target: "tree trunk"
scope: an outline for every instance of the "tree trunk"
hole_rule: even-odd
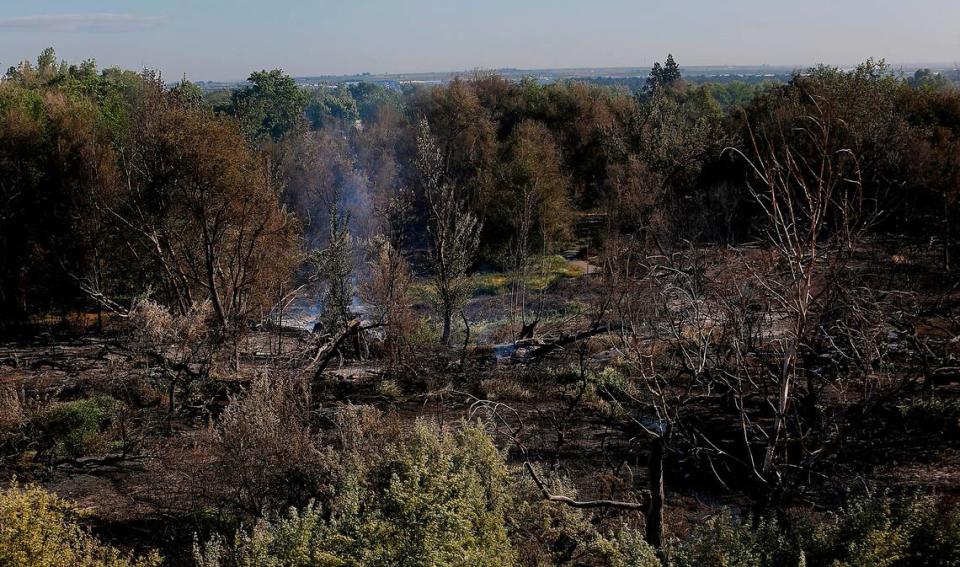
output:
[[[944,223],[943,246],[943,263],[944,271],[949,272],[951,271],[951,260],[950,256],[951,238],[951,218],[948,198],[945,190],[943,196]]]
[[[171,415],[173,415],[175,408],[175,393],[176,379],[172,377],[169,381],[169,389],[168,412]]]
[[[646,532],[646,542],[658,549],[662,546],[664,523],[663,519],[665,494],[664,479],[664,461],[666,440],[662,436],[654,440],[648,465],[648,471],[650,491],[650,502],[645,516]]]
[[[443,325],[442,330],[441,343],[445,346],[449,346],[450,342],[451,331],[452,323],[452,310],[445,308],[443,315]]]

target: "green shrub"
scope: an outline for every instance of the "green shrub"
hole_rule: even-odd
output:
[[[98,396],[98,397],[60,403],[54,405],[44,411],[39,420],[40,430],[45,436],[47,444],[55,458],[75,458],[104,451],[106,444],[102,435],[103,428],[115,416],[120,405],[118,401],[108,396]]]
[[[23,567],[152,567],[161,564],[156,553],[142,559],[135,559],[101,543],[77,524],[81,514],[74,506],[34,485],[21,487],[14,481],[10,486],[0,492],[0,565]]]
[[[521,472],[513,484],[514,502],[508,515],[511,537],[521,565],[549,566],[556,565],[605,565],[605,556],[610,553],[592,521],[592,515],[586,510],[574,508],[561,503],[544,501],[539,489],[527,474]],[[563,477],[552,477],[540,470],[541,476],[551,492],[575,498],[578,493]]]
[[[611,539],[600,539],[597,545],[607,564],[611,567],[663,567],[654,548],[645,541],[643,533],[635,529],[625,528],[616,533]]]
[[[943,433],[955,435],[960,431],[960,399],[947,399],[932,397],[911,400],[905,405],[899,408],[908,426],[922,431],[934,433]]]
[[[784,523],[772,520],[744,521],[729,512],[720,512],[681,539],[673,539],[658,552],[649,547],[640,532],[627,526],[604,538],[590,512],[543,499],[535,483],[518,467],[510,467],[482,427],[466,425],[451,434],[419,425],[414,432],[379,439],[369,436],[386,429],[378,413],[349,412],[343,431],[347,435],[338,459],[334,496],[320,504],[313,504],[243,529],[230,541],[216,538],[194,550],[200,567],[299,567],[337,565],[352,566],[438,566],[561,565],[643,567],[905,567],[960,566],[960,513],[938,511],[931,500],[892,501],[876,497],[857,499],[836,514],[825,518],[799,517]],[[561,479],[541,472],[551,492],[576,497],[576,491]]]
[[[388,399],[388,400],[395,401],[403,399],[404,395],[402,390],[395,380],[388,379],[384,379],[377,384],[377,392]]]
[[[910,534],[907,526],[896,520],[890,501],[878,498],[864,498],[855,500],[839,514],[835,522],[824,522],[811,529],[803,542],[809,564],[814,565],[834,564],[849,567],[865,567],[869,566],[884,567],[894,565],[903,558],[908,547]]]
[[[503,457],[480,427],[465,426],[453,434],[443,434],[420,425],[410,437],[389,447],[379,462],[359,474],[346,474],[326,514],[321,514],[319,506],[312,505],[301,511],[292,510],[288,516],[259,524],[251,530],[239,532],[231,548],[218,539],[194,550],[198,563],[206,567],[221,565],[227,560],[242,567],[265,566],[304,567],[317,565],[414,566],[468,565],[479,566],[515,565],[514,552],[507,536],[505,516],[510,501],[508,472]]]
[[[730,514],[725,512],[707,521],[682,542],[672,544],[667,554],[669,559],[668,564],[675,567],[760,567],[766,565],[758,548],[755,534],[746,526],[734,519]]]
[[[856,499],[838,514],[837,519],[806,529],[802,535],[808,565],[826,565],[842,567],[891,566],[899,567],[960,566],[960,514],[955,510],[942,513],[931,498],[907,499],[897,502],[881,497],[865,497]]]
[[[855,499],[832,518],[815,521],[809,518],[795,521],[793,529],[787,529],[775,522],[763,521],[756,530],[726,514],[711,519],[683,540],[671,542],[664,551],[667,566],[723,567],[730,566],[761,567],[901,567],[960,566],[960,513],[954,510],[942,513],[931,499],[910,499],[895,501],[881,497],[863,497]]]

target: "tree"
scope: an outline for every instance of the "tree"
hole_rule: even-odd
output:
[[[309,101],[304,109],[312,127],[317,129],[333,121],[339,121],[352,122],[358,119],[359,115],[356,102],[353,98],[351,91],[344,87],[330,88],[323,86],[309,93]]]
[[[874,303],[870,287],[853,279],[846,264],[877,218],[882,204],[865,194],[860,159],[844,142],[847,123],[836,115],[829,101],[814,101],[815,114],[792,118],[776,117],[774,128],[750,134],[749,154],[741,153],[752,171],[751,191],[765,216],[765,235],[776,260],[773,270],[764,271],[746,263],[757,283],[758,298],[776,315],[750,340],[738,339],[734,344],[736,369],[727,374],[738,397],[743,400],[744,379],[762,383],[761,391],[773,392],[768,399],[774,419],[764,424],[760,416],[752,415],[746,403],[739,404],[746,442],[762,446],[762,458],[754,462],[752,446],[746,448],[751,463],[749,473],[770,492],[784,487],[792,464],[788,423],[793,423],[796,437],[807,438],[806,432],[817,427],[823,385],[837,367],[845,369],[849,380],[856,371],[866,374],[881,363],[876,352],[877,323],[885,310]],[[759,371],[747,362],[753,355],[765,360],[770,371]],[[762,356],[747,344],[763,341],[772,349]],[[807,443],[803,450],[815,451]]]
[[[682,78],[679,66],[674,59],[671,53],[662,66],[658,61],[654,63],[647,81],[648,90],[653,91],[666,87],[670,87],[680,82]]]
[[[100,195],[98,204],[112,220],[116,236],[133,255],[148,278],[144,284],[157,286],[163,302],[181,314],[186,314],[198,303],[210,301],[216,327],[228,336],[240,330],[247,319],[269,308],[276,291],[288,277],[294,261],[298,235],[297,223],[280,207],[278,192],[272,177],[262,160],[249,149],[240,132],[229,122],[204,110],[182,105],[177,99],[164,92],[160,84],[147,82],[143,98],[136,104],[134,125],[121,144],[122,183]]]
[[[473,262],[479,246],[481,224],[476,216],[468,212],[464,203],[456,193],[455,188],[445,180],[442,156],[426,120],[421,120],[418,131],[416,164],[428,209],[428,229],[436,300],[442,322],[441,343],[449,346],[453,315],[471,296],[472,284],[467,276],[467,272]]]
[[[908,83],[914,88],[933,91],[944,90],[952,87],[952,82],[941,73],[932,71],[928,68],[923,68],[917,70],[912,77],[908,79]]]
[[[315,261],[318,279],[323,284],[323,310],[319,321],[325,331],[332,334],[342,331],[350,320],[350,309],[353,293],[351,275],[353,271],[352,260],[352,238],[349,230],[350,216],[339,211],[340,191],[335,189],[331,197],[328,220],[329,228],[327,246],[316,254]]]
[[[231,97],[231,113],[240,119],[244,132],[252,141],[259,142],[269,139],[276,141],[302,123],[307,102],[307,95],[296,83],[293,78],[285,74],[279,68],[269,71],[264,70],[252,73],[248,79],[249,85],[234,92]]]
[[[72,100],[60,92],[45,92],[13,84],[2,84],[0,88],[0,317],[8,322],[21,321],[28,316],[52,310],[63,311],[83,305],[82,296],[69,274],[82,273],[93,260],[94,246],[100,239],[97,215],[90,205],[95,188],[111,185],[116,177],[115,157],[106,130],[101,127],[102,114],[86,100]]]
[[[513,274],[511,319],[519,314],[521,327],[518,338],[529,338],[540,318],[539,309],[532,321],[527,321],[528,283],[532,268],[531,258],[538,253],[545,255],[551,252],[554,245],[569,235],[570,208],[569,197],[569,178],[563,170],[562,158],[551,133],[541,122],[525,121],[518,126],[511,140],[510,157],[504,168],[502,189],[489,196],[492,202],[485,207],[496,222],[489,221],[484,225],[496,227],[487,238],[488,242],[511,238],[510,250]]]
[[[412,279],[410,268],[402,252],[406,241],[405,233],[413,203],[409,191],[401,189],[376,210],[380,225],[380,233],[373,238],[369,253],[367,277],[360,289],[364,301],[371,306],[373,320],[386,324],[386,347],[395,362],[399,361],[401,345],[412,330],[415,322],[409,290]]]

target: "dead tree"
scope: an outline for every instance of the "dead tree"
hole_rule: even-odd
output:
[[[455,188],[444,179],[442,156],[425,120],[421,120],[417,144],[417,166],[429,210],[428,227],[436,301],[442,322],[441,343],[447,346],[450,342],[453,315],[469,298],[472,292],[472,284],[466,273],[473,263],[479,246],[481,224],[477,217],[468,211],[465,204],[458,196]]]
[[[753,270],[754,278],[779,311],[783,333],[776,340],[780,359],[778,372],[770,378],[775,382],[776,392],[773,402],[774,420],[768,431],[760,473],[764,477],[777,474],[777,463],[784,445],[784,427],[794,399],[802,350],[809,345],[820,324],[824,299],[835,285],[841,283],[838,277],[849,257],[874,219],[876,208],[865,201],[859,165],[853,151],[839,144],[844,124],[814,98],[815,114],[803,116],[794,124],[777,123],[772,131],[756,133],[750,129],[750,155],[734,149],[746,162],[754,178],[750,188],[766,217],[766,239],[778,262],[779,273],[766,274]]]

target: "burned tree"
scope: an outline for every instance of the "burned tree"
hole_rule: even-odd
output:
[[[799,381],[805,379],[805,395],[810,406],[817,403],[816,370],[803,363],[824,353],[824,348],[851,341],[856,330],[840,321],[831,321],[837,307],[851,308],[870,297],[867,289],[849,289],[847,262],[876,217],[878,206],[864,197],[859,164],[852,150],[842,144],[844,124],[824,101],[812,100],[815,113],[800,117],[792,124],[777,122],[769,131],[751,132],[749,156],[740,151],[754,178],[750,189],[766,217],[765,235],[776,260],[772,270],[765,272],[750,268],[763,296],[775,312],[776,322],[764,338],[774,347],[777,359],[776,369],[761,375],[772,384],[775,393],[771,402],[774,416],[771,424],[763,427],[764,447],[762,461],[756,476],[773,485],[780,483],[780,465],[785,462],[785,424],[795,408]]]
[[[412,276],[408,263],[402,252],[405,241],[405,229],[412,204],[411,196],[408,191],[400,189],[396,194],[386,199],[386,203],[376,211],[383,232],[372,239],[368,259],[367,276],[359,291],[362,298],[371,308],[373,320],[386,324],[385,346],[389,354],[395,362],[399,360],[400,349],[403,338],[414,327],[414,319],[409,292]]]
[[[466,205],[457,194],[456,188],[445,180],[442,155],[425,120],[421,120],[418,133],[416,163],[428,209],[428,227],[436,302],[442,323],[441,343],[446,345],[450,344],[453,315],[471,297],[472,285],[466,273],[474,261],[479,245],[481,224],[475,215],[467,211]]]
[[[297,225],[279,204],[278,191],[267,165],[249,149],[237,128],[211,113],[185,106],[163,92],[161,84],[148,81],[135,112],[136,120],[120,147],[122,179],[115,187],[103,188],[98,201],[123,247],[103,253],[129,253],[149,280],[145,283],[156,287],[164,304],[185,315],[198,304],[209,300],[216,329],[225,337],[236,335],[247,319],[270,307],[277,289],[287,280],[296,257]]]
[[[339,190],[334,189],[329,206],[328,219],[329,228],[327,246],[314,254],[317,279],[323,287],[322,294],[323,307],[318,324],[325,332],[335,333],[343,330],[351,319],[350,308],[353,295],[353,288],[351,277],[353,271],[352,258],[352,239],[349,229],[350,215],[339,211]]]

